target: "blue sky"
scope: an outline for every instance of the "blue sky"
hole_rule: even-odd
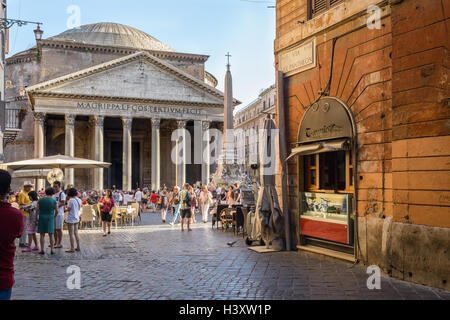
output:
[[[180,52],[204,54],[211,56],[206,65],[207,70],[216,76],[219,81],[218,89],[223,90],[226,60],[225,54],[229,51],[232,56],[231,61],[233,77],[234,96],[243,103],[241,107],[253,101],[263,89],[274,83],[274,67],[273,44],[275,36],[275,9],[266,7],[276,1],[206,0],[41,0],[8,0],[8,18],[43,22],[44,38],[56,35],[68,29],[67,22],[70,16],[66,9],[72,5],[77,5],[81,10],[81,25],[99,22],[114,22],[132,26],[149,34]],[[19,27],[15,26],[10,30],[10,55],[26,49],[34,45],[33,25]]]

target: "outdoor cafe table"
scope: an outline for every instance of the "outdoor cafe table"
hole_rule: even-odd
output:
[[[135,208],[131,208],[127,206],[117,206],[117,212],[118,216],[123,217],[123,215],[131,215],[136,212],[136,210]],[[132,226],[134,226],[134,221],[132,218]]]

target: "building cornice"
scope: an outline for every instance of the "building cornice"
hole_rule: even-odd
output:
[[[209,59],[209,55],[204,55],[185,53],[153,50],[135,49],[137,48],[114,46],[107,46],[87,44],[69,41],[54,40],[50,40],[40,40],[39,45],[43,48],[68,49],[92,52],[116,53],[119,54],[128,55],[143,51],[147,52],[159,58],[169,60],[176,60],[195,61],[204,63]],[[36,47],[35,45],[33,48],[19,53],[7,59],[6,58],[7,64],[13,64],[27,62],[32,61],[24,58],[30,58],[37,55],[35,53]]]
[[[45,91],[57,86],[76,80],[83,78],[102,71],[111,69],[128,63],[134,61],[142,59],[146,59],[159,68],[175,76],[185,82],[200,89],[223,102],[224,96],[222,92],[203,82],[170,64],[153,56],[149,53],[145,51],[140,52],[136,53],[107,62],[88,68],[60,77],[34,85],[35,86],[28,87],[26,91],[32,105],[34,104],[33,96],[36,94],[45,94]],[[234,99],[234,104],[241,104],[238,100]]]
[[[276,111],[276,105],[273,106],[265,110],[262,111],[264,112],[259,113],[254,117],[247,120],[239,124],[236,124],[235,122],[235,128],[237,129],[255,121],[259,120],[263,117],[267,116],[266,112],[267,113],[273,113],[268,111]]]

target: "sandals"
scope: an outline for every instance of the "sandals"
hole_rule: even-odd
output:
[[[65,251],[67,253],[73,253],[76,251],[74,249],[70,249]]]

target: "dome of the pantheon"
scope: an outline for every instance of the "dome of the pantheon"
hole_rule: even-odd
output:
[[[174,52],[174,49],[144,32],[131,27],[115,23],[96,23],[81,26],[78,28],[70,29],[56,36],[49,38],[49,40],[57,40],[70,41],[87,44],[120,47],[129,47],[139,49],[159,51],[167,51]]]

